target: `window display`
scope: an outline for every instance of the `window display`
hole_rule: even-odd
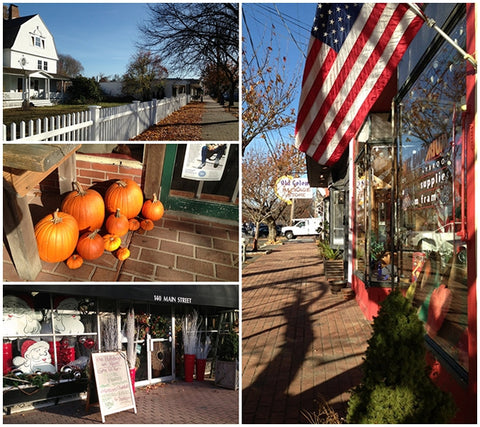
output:
[[[468,371],[467,325],[467,281],[465,231],[465,215],[467,202],[464,196],[466,181],[465,173],[464,110],[466,87],[465,61],[451,45],[444,44],[426,66],[398,105],[398,112],[400,116],[399,133],[400,164],[399,187],[399,228],[401,255],[401,277],[406,283],[412,277],[409,294],[418,310],[419,317],[425,322],[428,338],[437,349],[464,369]],[[465,22],[461,21],[450,35],[461,45],[465,45]]]

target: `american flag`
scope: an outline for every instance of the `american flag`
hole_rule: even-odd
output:
[[[352,3],[327,3],[318,5],[310,40],[302,84],[302,89],[295,133],[297,147],[322,165],[331,166],[338,160],[363,123],[369,111],[389,80],[405,51],[424,21],[411,10],[407,4],[381,3],[356,4]]]

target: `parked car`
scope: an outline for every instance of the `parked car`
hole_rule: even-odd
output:
[[[460,240],[457,234],[461,229],[461,222],[456,222],[455,224],[451,223],[442,226],[433,231],[412,231],[407,240],[410,246],[419,251],[427,253],[432,252],[438,252],[444,255],[448,256],[454,253],[458,255],[460,261],[462,262],[466,255],[466,247],[464,242]]]

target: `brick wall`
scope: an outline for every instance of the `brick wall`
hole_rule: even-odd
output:
[[[129,178],[134,180],[143,188],[143,165],[139,162],[130,159],[125,156],[112,154],[108,156],[98,156],[92,155],[76,154],[76,167],[77,181],[86,187],[91,187],[103,194],[111,183],[112,181],[124,178]],[[58,175],[57,169],[55,170],[41,182],[34,191],[42,193],[52,193],[59,194]]]

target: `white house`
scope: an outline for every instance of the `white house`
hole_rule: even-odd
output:
[[[57,65],[58,57],[54,39],[52,35],[38,14],[21,17],[17,5],[3,6],[3,108],[20,107],[24,102],[35,105],[50,105],[63,97],[66,83],[70,80],[67,76],[57,74]]]

